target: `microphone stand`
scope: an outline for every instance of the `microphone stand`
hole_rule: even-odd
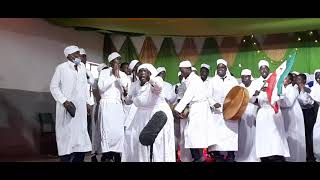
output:
[[[153,143],[150,147],[150,162],[152,162],[153,152]]]

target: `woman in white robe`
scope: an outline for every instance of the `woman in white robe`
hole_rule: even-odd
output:
[[[127,148],[125,161],[130,162],[150,162],[150,147],[144,146],[140,143],[139,138],[140,133],[149,121],[154,113],[158,111],[163,111],[167,116],[167,121],[165,125],[158,135],[153,145],[153,162],[175,162],[174,130],[173,123],[173,118],[171,110],[167,103],[166,103],[164,95],[160,93],[162,93],[163,81],[161,77],[154,77],[157,73],[156,69],[150,64],[142,64],[138,69],[138,74],[142,73],[141,74],[138,81],[134,82],[131,87],[127,96],[126,103],[128,104],[133,103],[137,108],[134,118],[128,128],[131,132],[131,142],[130,147]],[[150,80],[147,79],[150,74]]]
[[[292,77],[289,73],[289,76],[285,80],[284,85],[282,89],[282,96],[279,102],[283,116],[284,120],[285,129],[287,136],[288,146],[289,144],[290,157],[287,157],[286,160],[292,162],[306,162],[306,149],[305,134],[304,119],[302,110],[300,105],[297,99],[299,94],[298,89],[292,85]]]
[[[320,107],[318,110],[316,122],[313,129],[313,148],[315,157],[317,162],[320,162]],[[315,73],[315,79],[314,84],[311,88],[311,90],[310,95],[315,102],[313,103],[320,103],[320,69],[316,69],[314,75]]]

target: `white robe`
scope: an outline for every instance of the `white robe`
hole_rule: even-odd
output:
[[[276,155],[287,157],[291,156],[290,155],[284,126],[284,122],[280,108],[279,111],[276,115],[274,110],[270,104],[268,100],[266,92],[261,91],[257,97],[260,108],[258,111],[256,119],[256,153],[258,158],[271,156]],[[263,78],[259,77],[258,79],[254,80],[252,85],[255,89],[259,91],[263,85]]]
[[[99,109],[100,103],[100,97],[95,97],[94,96],[94,101],[95,103],[92,108],[91,119],[91,132],[92,150],[92,154],[97,153],[101,153],[101,137],[100,128]],[[93,89],[99,88],[98,87],[98,79],[97,77],[92,85],[91,85]],[[96,115],[97,113],[97,117]]]
[[[223,112],[222,112],[224,100],[229,91],[234,87],[238,85],[237,80],[233,76],[229,75],[223,81],[220,76],[216,75],[210,80],[208,89],[209,93],[208,97],[209,95],[210,106],[213,107],[213,105],[217,103],[221,104],[221,108],[215,108],[212,112],[212,117],[209,126],[209,130],[214,134],[210,136],[215,136],[215,141],[214,146],[209,147],[209,151],[238,151],[238,121],[229,120],[225,120],[223,116]]]
[[[132,146],[133,148],[132,142],[133,144],[132,137],[132,133],[131,135],[132,129],[135,129],[135,127],[133,127],[132,128],[131,123],[134,118],[137,108],[134,104],[135,103],[127,104],[125,102],[126,97],[123,97],[123,103],[125,115],[125,119],[124,128],[125,126],[124,135],[124,149],[121,158],[122,163],[127,161],[126,158],[127,154],[131,154],[129,153],[132,152]],[[128,88],[128,94],[132,87],[133,81],[132,83],[133,78],[131,73],[131,76],[129,76],[127,77],[131,80],[130,81]]]
[[[184,131],[186,127],[188,120],[188,118],[184,119],[179,119],[176,123],[175,121],[176,146],[179,146],[180,152],[180,161],[183,162],[192,162],[193,160],[190,149],[185,148],[185,142]],[[177,104],[179,99],[180,100],[181,100],[185,92],[186,88],[184,81],[175,85],[178,86],[177,91],[176,100],[175,104]]]
[[[121,98],[123,91],[122,87],[126,87],[128,83],[126,80],[126,74],[119,70],[120,79],[116,78],[112,73],[112,67],[101,71],[99,76],[98,85],[100,91],[101,97],[99,111],[100,126],[101,140],[101,147],[102,153],[113,151],[112,152],[123,152],[124,132],[124,124],[125,116]]]
[[[254,88],[251,83],[249,87],[246,87],[249,93],[249,102],[245,111],[240,120],[239,125],[238,149],[238,150],[235,154],[235,161],[238,162],[260,162],[260,160],[256,155],[256,151],[255,138],[256,128],[255,124],[258,107],[257,106],[253,104],[257,98],[253,95],[255,91]],[[245,85],[241,83],[240,86],[245,87]]]
[[[186,90],[182,98],[175,108],[175,110],[181,113],[190,102],[190,109],[188,119],[184,131],[185,148],[207,148],[211,143],[211,136],[209,139],[208,130],[208,124],[210,120],[210,114],[211,114],[208,100],[206,94],[200,92],[206,92],[203,82],[199,76],[198,77],[193,71],[184,82],[186,87]]]
[[[174,86],[173,86],[169,83],[164,81],[163,84],[163,91],[165,98],[166,102],[170,105],[174,103],[176,99],[176,95],[174,90]]]
[[[87,86],[86,69],[82,62],[78,67],[78,71],[76,71],[74,67],[74,63],[67,61],[57,66],[54,74],[50,84],[50,90],[52,95],[57,102],[56,105],[56,138],[59,156],[70,154],[74,152],[88,152],[92,149],[90,140],[89,135],[87,129],[87,112],[86,105],[88,102]],[[76,107],[76,113],[73,119],[62,104],[67,100],[73,102]]]
[[[165,112],[167,116],[167,122],[163,128],[159,133],[153,145],[153,162],[174,162],[175,160],[174,138],[173,123],[173,116],[171,111],[168,105],[164,99],[164,95],[161,95],[163,86],[163,81],[160,77],[156,77],[148,82],[141,86],[139,80],[133,83],[128,94],[126,101],[128,103],[133,102],[137,108],[134,118],[131,123],[127,130],[130,131],[130,143],[126,145],[126,149],[123,160],[127,162],[150,162],[150,147],[144,146],[140,143],[139,138],[140,133],[145,126],[149,121],[154,113],[161,110]]]
[[[317,162],[320,162],[320,107],[318,110],[316,122],[313,129],[313,149],[315,157]],[[310,95],[315,102],[313,103],[319,103],[320,101],[320,85],[315,81],[314,80],[314,84],[311,88],[311,90]]]
[[[304,119],[302,110],[300,105],[297,99],[299,94],[298,89],[290,84],[286,87],[282,87],[282,91],[284,98],[279,101],[284,120],[285,129],[290,152],[290,157],[286,158],[287,161],[296,162],[306,162],[306,149],[305,134]]]

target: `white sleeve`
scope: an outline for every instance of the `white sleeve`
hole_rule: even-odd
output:
[[[50,84],[50,90],[52,95],[56,101],[62,104],[68,99],[63,95],[63,94],[60,88],[61,80],[61,69],[59,65],[56,69]]]
[[[175,110],[179,112],[180,113],[184,110],[187,105],[188,104],[190,103],[194,96],[194,88],[196,88],[192,85],[194,84],[190,84],[187,88],[182,98],[178,104],[176,105]]]
[[[88,78],[87,79],[88,84],[91,84],[89,85],[94,86],[95,80],[91,72],[92,71],[86,70],[86,74]]]
[[[119,83],[121,87],[127,87],[129,83],[129,81],[127,75],[121,71],[119,71],[119,74],[120,78],[116,78]]]
[[[312,105],[314,102],[314,101],[307,92],[300,92],[299,97],[298,95],[298,100],[301,105],[308,105],[308,104]]]
[[[320,96],[315,88],[315,86],[314,86],[310,88],[312,89],[311,90],[310,94],[311,98],[315,101],[320,102]],[[314,83],[316,83],[315,81]]]
[[[149,82],[151,85],[151,92],[156,94],[160,94],[163,88],[163,79],[160,77],[153,77],[155,78],[150,78]]]
[[[205,92],[207,92],[207,96],[209,103],[210,107],[211,107],[215,106],[213,105],[217,103],[214,99],[213,97],[213,93],[214,87],[213,89],[214,85],[213,87],[214,82],[213,84],[213,79],[210,79],[209,81],[208,90]]]
[[[113,75],[109,75],[111,74],[111,72],[108,68],[107,70],[102,70],[99,77],[98,83],[98,87],[100,91],[100,92],[104,92],[109,88],[111,87],[112,83],[113,83],[117,80],[116,79]]]
[[[290,90],[288,93],[284,94],[284,98],[279,100],[280,106],[283,107],[292,107],[298,95],[298,91],[294,90]]]
[[[133,103],[133,97],[135,96],[136,92],[136,84],[134,81],[134,83],[130,85],[127,96],[124,97],[124,101],[126,105],[129,105]]]

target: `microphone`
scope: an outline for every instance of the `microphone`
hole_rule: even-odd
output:
[[[148,146],[153,144],[155,140],[159,133],[167,122],[167,118],[166,114],[162,111],[159,111],[155,113],[145,127],[144,127],[139,136],[139,140],[142,145]]]
[[[152,162],[153,148],[153,144],[155,140],[159,133],[167,122],[167,118],[166,114],[162,111],[159,111],[155,113],[145,127],[144,127],[139,136],[139,140],[142,145],[147,146],[151,146],[150,149],[150,162]]]

